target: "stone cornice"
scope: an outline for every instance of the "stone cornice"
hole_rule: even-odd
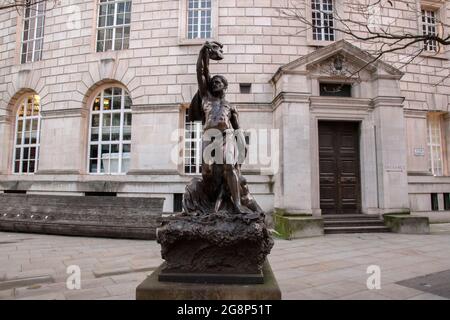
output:
[[[404,97],[395,97],[383,96],[379,96],[377,97],[372,99],[372,104],[374,108],[386,106],[387,107],[396,107],[403,108],[403,103],[405,99]]]
[[[273,108],[271,103],[233,103],[237,108],[238,112],[272,112]]]
[[[41,114],[42,118],[47,119],[58,118],[79,117],[86,117],[88,114],[88,110],[84,108],[70,108],[68,109],[47,110],[45,110],[41,111]]]
[[[385,80],[400,80],[403,76],[403,74],[374,74],[371,79],[374,80],[384,79]]]
[[[166,170],[161,169],[157,169],[143,170],[136,169],[134,170],[129,170],[127,173],[127,175],[173,175],[177,176],[181,174],[175,169],[164,169]]]
[[[410,118],[417,118],[426,119],[427,117],[427,110],[420,110],[408,109],[404,109],[404,116]]]
[[[38,170],[34,173],[37,175],[77,175],[81,174],[81,171],[79,170]]]
[[[275,111],[281,103],[309,103],[310,94],[302,93],[284,92],[280,92],[274,99],[272,103],[273,105],[273,110]]]
[[[181,105],[181,104],[177,103],[173,103],[171,104],[149,104],[133,105],[132,108],[132,113],[179,113]]]
[[[185,104],[179,103],[174,103],[172,104],[156,104],[134,105],[132,107],[132,112],[135,113],[178,113],[184,108],[186,108]],[[238,111],[243,112],[267,112],[272,111],[272,103],[267,103],[239,102],[233,103],[231,104],[237,107]]]

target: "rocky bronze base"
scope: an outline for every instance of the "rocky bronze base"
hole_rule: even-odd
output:
[[[281,292],[274,275],[268,262],[265,262],[262,270],[264,278],[263,284],[235,284],[191,283],[169,282],[158,281],[163,265],[158,268],[139,285],[136,290],[136,299],[139,300],[281,300]]]
[[[256,213],[246,215],[221,212],[194,216],[180,216],[172,220],[157,230],[157,240],[161,245],[162,258],[166,261],[163,274],[192,274],[221,275],[226,277],[231,274],[242,275],[248,274],[257,276],[261,273],[263,265],[273,245],[273,241],[264,223],[264,216]],[[217,283],[217,275],[209,278]]]

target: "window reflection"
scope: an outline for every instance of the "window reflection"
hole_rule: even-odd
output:
[[[40,113],[40,97],[37,95],[30,95],[23,99],[17,111],[16,118],[15,135],[14,160],[13,173],[34,173],[37,167],[38,162],[39,148]]]
[[[132,121],[131,106],[131,100],[128,93],[120,87],[110,87],[100,92],[94,100],[92,109],[90,127],[89,158],[89,173],[103,173],[107,174],[124,173],[128,171],[131,148],[131,125]]]

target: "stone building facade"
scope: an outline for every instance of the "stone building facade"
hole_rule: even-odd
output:
[[[164,212],[177,210],[186,183],[198,172],[199,124],[185,124],[185,111],[197,88],[195,70],[197,55],[206,38],[224,43],[225,59],[210,66],[213,74],[223,74],[229,81],[227,97],[239,109],[241,125],[248,133],[248,141],[253,156],[243,168],[252,192],[264,209],[318,215],[325,213],[366,213],[409,212],[426,214],[435,219],[450,218],[450,119],[448,115],[450,83],[445,77],[450,57],[446,47],[431,48],[420,54],[412,63],[402,66],[407,52],[388,55],[382,60],[372,64],[367,45],[335,31],[313,32],[310,28],[302,33],[302,23],[285,17],[278,11],[290,1],[276,0],[70,0],[25,12],[12,9],[0,11],[0,192],[25,192],[31,194],[58,194],[82,196],[89,194],[165,197]],[[449,23],[450,3],[440,0],[393,1],[393,7],[382,11],[376,17],[393,21],[399,30],[421,32],[424,25],[439,31],[437,17]],[[315,4],[327,11],[331,6],[343,15],[353,16],[347,0],[298,0],[306,17],[313,16]],[[368,64],[356,77],[346,75]],[[327,20],[330,16],[322,15],[316,19]]]

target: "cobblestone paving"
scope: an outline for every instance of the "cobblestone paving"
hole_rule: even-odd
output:
[[[364,234],[330,235],[319,237],[289,241],[277,239],[269,259],[282,292],[283,299],[446,299],[442,297],[396,284],[396,282],[450,269],[450,224],[432,225],[431,235]],[[0,232],[0,299],[134,299],[135,288],[161,262],[159,245],[154,241],[125,240],[72,237],[11,233]],[[81,269],[81,290],[70,290],[66,288],[67,266],[78,265]],[[369,290],[366,283],[369,276],[366,272],[369,265],[378,265],[381,269],[381,289]]]

